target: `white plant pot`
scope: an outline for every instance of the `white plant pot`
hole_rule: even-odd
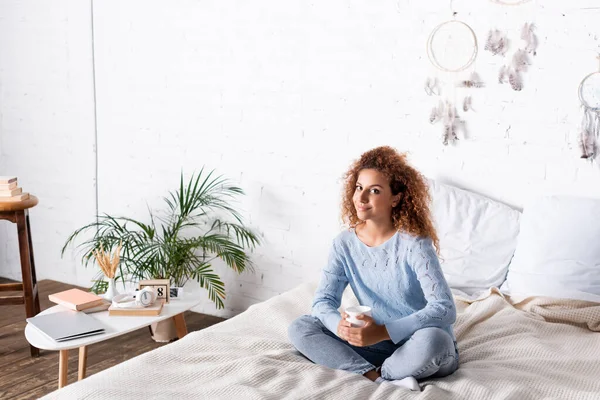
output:
[[[167,343],[165,342],[170,342],[178,338],[177,333],[175,326],[174,319],[169,317],[168,319],[164,320],[151,324],[152,339],[158,342]]]

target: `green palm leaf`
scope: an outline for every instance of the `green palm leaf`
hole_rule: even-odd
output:
[[[167,207],[165,215],[156,216],[149,208],[150,221],[146,223],[126,217],[117,217],[106,214],[97,216],[96,221],[75,230],[67,239],[61,251],[61,256],[82,234],[93,235],[75,246],[83,250],[82,262],[85,266],[94,261],[93,251],[101,247],[110,251],[122,243],[121,263],[119,273],[120,278],[134,280],[161,278],[169,278],[173,284],[182,286],[190,279],[196,280],[208,293],[209,298],[219,308],[224,308],[225,292],[224,284],[213,270],[210,261],[216,258],[222,259],[226,265],[239,273],[252,268],[252,264],[246,251],[253,249],[261,243],[259,236],[244,225],[241,214],[230,203],[245,192],[222,176],[217,176],[214,171],[205,172],[203,167],[198,174],[193,174],[186,182],[181,172],[178,189],[169,193],[164,199]],[[219,216],[211,219],[211,215]]]

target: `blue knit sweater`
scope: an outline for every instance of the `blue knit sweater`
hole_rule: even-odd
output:
[[[350,229],[341,233],[334,239],[328,263],[323,270],[321,280],[313,301],[312,314],[320,319],[331,332],[336,333],[341,316],[338,310],[345,287],[349,284],[361,305],[371,306],[372,316],[377,324],[384,324],[393,342],[397,344],[407,339],[417,330],[427,327],[438,327],[444,329],[455,339],[452,326],[456,318],[456,311],[451,292],[443,274],[431,239],[419,238],[399,232],[379,246],[369,247],[359,240],[354,230]]]

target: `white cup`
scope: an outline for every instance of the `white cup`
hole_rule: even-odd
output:
[[[352,327],[362,327],[367,323],[363,320],[360,320],[355,317],[362,315],[372,316],[371,311],[371,307],[366,306],[362,306],[358,305],[360,306],[355,306],[346,308],[345,313],[349,316],[345,319],[351,323]]]

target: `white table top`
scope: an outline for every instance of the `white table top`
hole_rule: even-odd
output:
[[[56,342],[47,337],[29,323],[25,326],[25,334],[26,338],[30,344],[38,348],[48,350],[67,350],[100,342],[147,326],[155,322],[167,319],[183,312],[189,310],[199,304],[203,300],[199,297],[185,296],[180,299],[171,300],[170,303],[164,305],[160,315],[154,316],[109,316],[107,311],[93,313],[87,314],[102,323],[105,327],[105,333],[62,342]],[[60,305],[57,305],[41,312],[39,315],[44,315],[67,310],[67,308]]]

